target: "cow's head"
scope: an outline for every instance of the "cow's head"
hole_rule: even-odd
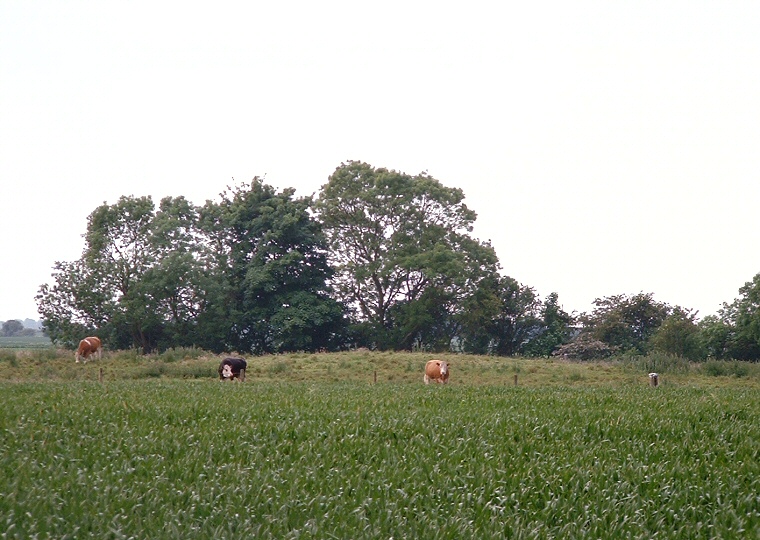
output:
[[[439,365],[440,372],[441,376],[445,376],[447,374],[448,370],[448,364],[445,362],[440,362]]]
[[[232,369],[231,365],[227,364],[225,364],[222,369],[222,377],[226,379],[231,378],[233,377]]]

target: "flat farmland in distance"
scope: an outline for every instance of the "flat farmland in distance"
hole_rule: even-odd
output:
[[[41,335],[35,335],[33,336],[0,336],[0,349],[35,349],[48,348],[52,347],[52,343],[48,337]]]
[[[480,538],[758,538],[760,531],[760,391],[751,387],[647,386],[643,384],[596,386],[430,385],[398,383],[264,381],[260,376],[244,383],[156,378],[148,380],[0,382],[0,526],[3,538]]]

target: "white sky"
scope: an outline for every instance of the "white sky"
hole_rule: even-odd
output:
[[[474,236],[493,243],[506,274],[535,289],[543,297],[556,290],[566,311],[587,311],[596,297],[652,291],[656,300],[710,314],[738,296],[738,288],[760,271],[760,65],[760,4],[754,1],[575,1],[497,2],[383,1],[258,2],[64,1],[0,0],[0,320],[38,317],[34,297],[41,283],[50,283],[54,261],[73,261],[81,255],[87,216],[102,203],[114,204],[121,195],[180,196],[198,205],[217,196],[228,184],[262,176],[275,188],[295,187],[298,195],[315,194],[340,163],[352,159],[413,174],[426,170],[445,185],[464,189],[467,205],[479,214]]]

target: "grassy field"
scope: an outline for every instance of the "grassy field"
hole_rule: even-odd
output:
[[[46,349],[51,347],[52,343],[48,337],[41,335],[37,335],[33,336],[20,336],[16,337],[0,336],[0,349]]]
[[[468,385],[512,385],[538,387],[554,386],[567,387],[628,387],[648,384],[647,374],[652,371],[660,372],[662,386],[735,387],[760,388],[760,364],[717,361],[694,363],[666,356],[651,356],[599,362],[577,362],[551,358],[513,358],[444,354],[358,351],[313,354],[305,353],[248,357],[248,381],[273,382],[342,382],[421,383],[424,363],[431,358],[445,359],[451,364],[451,386]],[[0,347],[0,381],[106,381],[152,379],[215,379],[221,357],[194,349],[169,350],[159,355],[142,356],[135,351],[106,352],[102,360],[75,364],[73,352],[50,348],[4,349]]]
[[[430,355],[361,352],[250,358],[247,383],[221,383],[213,378],[220,359],[195,351],[175,351],[150,359],[126,352],[109,354],[100,362],[75,365],[69,352],[0,350],[0,538],[611,538],[760,538],[760,391],[755,367],[727,363],[693,366],[666,359],[642,359],[606,364],[452,356],[452,384],[423,386],[421,367]],[[647,386],[646,369],[659,362],[664,370],[660,388]]]

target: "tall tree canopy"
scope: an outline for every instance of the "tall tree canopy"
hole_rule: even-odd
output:
[[[725,303],[720,311],[721,319],[729,329],[726,339],[726,344],[728,355],[733,358],[745,360],[760,361],[760,272],[750,281],[745,283],[739,290],[740,296],[730,304]]]
[[[228,321],[228,343],[218,345],[238,350],[265,353],[298,350],[332,349],[341,345],[344,324],[342,307],[330,296],[326,281],[332,273],[328,264],[325,240],[320,224],[310,216],[311,198],[293,198],[294,190],[287,189],[279,193],[256,177],[249,187],[234,187],[223,193],[221,203],[207,203],[201,213],[202,227],[214,257],[217,281],[221,289],[211,310],[216,318]],[[219,324],[212,320],[208,324]]]
[[[42,285],[37,298],[39,311],[43,317],[43,326],[54,341],[73,346],[87,333],[91,333],[96,329],[115,347],[139,347],[146,351],[150,350],[156,337],[156,314],[150,310],[143,279],[146,273],[156,263],[156,253],[151,243],[151,226],[154,215],[154,206],[150,197],[121,197],[115,205],[103,204],[90,214],[85,237],[86,246],[81,258],[73,263],[59,262],[55,264],[53,276],[56,282],[54,286]]]
[[[649,340],[670,313],[671,309],[669,305],[654,300],[652,293],[640,293],[632,296],[624,295],[619,295],[595,299],[593,303],[595,307],[592,312],[581,315],[580,319],[583,324],[585,331],[590,332],[595,339],[624,352],[628,351],[640,353],[646,353]]]
[[[320,224],[309,215],[311,199],[294,199],[292,189],[279,193],[256,178],[249,186],[229,187],[218,204],[210,201],[200,209],[181,197],[163,199],[157,212],[150,197],[123,197],[114,205],[103,204],[89,216],[83,256],[75,262],[56,262],[53,274],[55,285],[41,285],[37,300],[45,329],[54,341],[73,347],[84,334],[97,333],[113,348],[139,347],[143,352],[177,346],[200,346],[216,352],[234,350],[258,353],[338,347],[343,326],[342,308],[329,295],[326,281],[330,275]]]
[[[527,354],[534,356],[549,356],[560,346],[568,341],[571,336],[571,326],[574,321],[573,317],[565,311],[560,304],[558,293],[552,291],[546,299],[540,309],[540,316],[541,324],[539,332],[527,343],[523,350]]]
[[[655,330],[650,339],[650,345],[653,350],[664,352],[669,354],[686,358],[693,361],[704,359],[707,353],[703,343],[699,335],[700,331],[696,321],[696,312],[679,307],[673,307],[669,314],[663,321],[661,325]]]
[[[541,321],[538,315],[540,301],[533,289],[521,284],[511,277],[494,274],[481,281],[475,295],[466,301],[463,316],[464,323],[461,331],[462,347],[467,352],[479,354],[513,355],[522,352],[529,341],[541,332]]]
[[[336,272],[333,282],[337,295],[351,310],[354,321],[365,330],[363,338],[380,347],[409,348],[416,344],[438,348],[448,347],[448,342],[458,331],[457,317],[460,313],[463,299],[474,293],[480,280],[497,272],[498,260],[491,246],[469,237],[477,215],[463,204],[464,194],[460,189],[446,187],[425,173],[414,176],[382,168],[375,168],[363,162],[352,161],[339,166],[322,188],[316,205],[328,238],[332,262]]]
[[[9,320],[4,322],[3,321],[0,331],[0,335],[8,337],[22,335],[25,329],[23,323],[18,320]]]

